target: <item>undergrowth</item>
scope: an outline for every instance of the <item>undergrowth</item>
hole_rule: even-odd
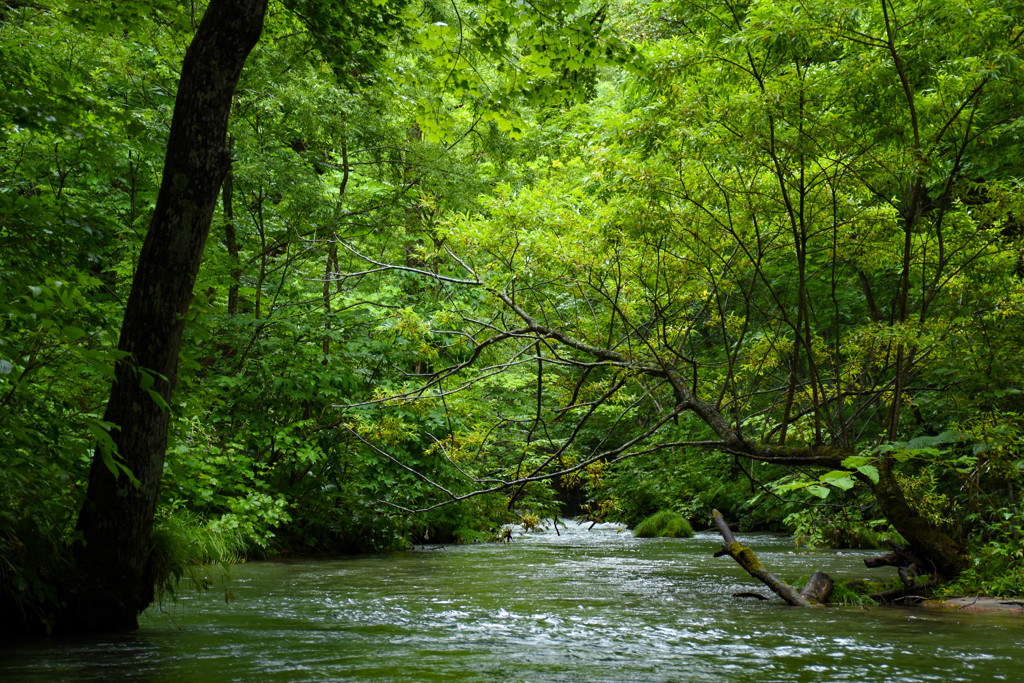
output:
[[[157,521],[153,531],[150,558],[151,567],[159,602],[167,595],[173,598],[182,582],[200,591],[207,590],[213,583],[211,569],[218,567],[227,575],[230,564],[238,562],[259,550],[259,546],[241,530],[210,522],[192,513],[176,512]]]

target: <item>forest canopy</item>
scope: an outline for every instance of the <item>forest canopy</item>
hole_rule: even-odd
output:
[[[715,506],[746,528],[785,530],[817,546],[902,547],[923,575],[973,591],[1024,595],[1019,507],[1024,452],[1021,345],[1024,341],[1024,148],[1024,8],[1010,1],[586,2],[235,0],[94,3],[8,0],[0,3],[0,603],[8,631],[82,627],[84,585],[126,592],[109,624],[127,624],[154,598],[206,564],[281,552],[383,551],[420,543],[495,539],[504,523],[535,524],[563,513],[633,525],[663,509],[706,527]],[[232,54],[237,74],[215,70],[204,48]],[[133,546],[122,575],[100,549]]]

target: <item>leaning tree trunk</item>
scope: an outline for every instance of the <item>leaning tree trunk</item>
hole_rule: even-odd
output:
[[[166,406],[175,380],[183,327],[220,188],[230,165],[226,134],[232,99],[243,65],[261,33],[268,0],[211,0],[184,58],[156,208],[140,254],[121,329],[119,349],[129,355],[118,364],[104,419],[110,423],[119,461],[132,473],[137,483],[124,474],[113,475],[98,449],[92,463],[86,500],[76,525],[85,543],[76,556],[76,569],[65,591],[66,608],[57,625],[62,630],[103,631],[136,629],[137,615],[151,603],[154,593],[152,572],[148,562],[155,509],[165,455],[169,417]]]
[[[885,518],[907,541],[911,554],[923,564],[917,569],[939,581],[951,579],[969,566],[963,544],[956,541],[947,533],[937,527],[910,506],[893,472],[894,459],[887,454],[879,464],[879,479],[875,487],[876,499]]]
[[[831,595],[833,588],[833,581],[830,576],[817,570],[799,593],[786,582],[779,579],[762,564],[752,549],[744,546],[737,541],[725,520],[718,510],[712,510],[712,518],[725,542],[722,548],[714,553],[714,557],[729,555],[752,577],[762,582],[789,605],[807,607],[826,604]]]

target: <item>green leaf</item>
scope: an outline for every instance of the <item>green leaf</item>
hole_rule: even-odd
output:
[[[850,456],[842,461],[842,466],[853,469],[865,475],[874,483],[878,484],[879,474],[876,466],[869,464],[872,460],[869,456]]]
[[[856,456],[851,456],[843,460],[841,464],[845,467],[855,469],[859,466],[867,464],[871,461],[871,457],[858,455]]]
[[[168,404],[161,395],[158,391],[151,389],[145,389],[151,398],[157,405],[161,410],[167,410],[169,406]]]
[[[115,461],[116,446],[107,429],[100,423],[90,421],[87,425],[87,429],[92,436],[96,441],[98,451],[103,463],[115,478],[119,475],[119,469],[118,465]]]
[[[778,493],[803,489],[811,485],[810,482],[804,481],[794,482],[773,486],[774,491]]]
[[[826,499],[829,495],[830,491],[827,487],[815,485],[807,486],[807,491],[812,494],[822,499]]]
[[[63,328],[62,333],[66,341],[70,343],[74,343],[86,335],[86,332],[81,328],[74,326],[67,326]]]
[[[853,488],[855,482],[851,477],[848,472],[836,471],[830,471],[820,476],[819,480],[824,483],[834,486],[843,490],[848,490]]]
[[[855,469],[869,478],[873,483],[877,484],[879,480],[879,474],[877,468],[871,465],[858,465]]]

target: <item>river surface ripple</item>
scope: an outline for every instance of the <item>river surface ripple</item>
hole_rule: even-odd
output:
[[[638,539],[615,525],[579,526],[568,520],[564,529],[517,535],[513,543],[447,547],[376,556],[253,562],[233,567],[228,585],[235,598],[226,604],[223,589],[185,596],[145,614],[139,632],[118,638],[55,639],[0,649],[0,679],[16,681],[408,681],[823,681],[1024,681],[1024,616],[871,608],[794,609],[773,598],[767,602],[732,598],[733,592],[767,592],[728,558],[711,558],[722,540],[709,531],[690,539]],[[782,578],[795,579],[821,569],[841,578],[876,576],[861,564],[870,551],[803,551],[786,539],[741,534],[738,540],[755,548],[764,563]]]

